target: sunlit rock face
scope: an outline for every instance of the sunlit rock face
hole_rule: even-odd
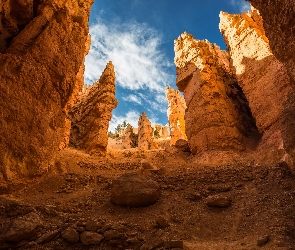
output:
[[[83,62],[86,48],[85,44],[88,37],[88,22],[91,4],[94,0],[78,1],[47,0],[41,1],[8,0],[0,3],[0,83],[0,103],[1,107],[0,118],[0,179],[11,180],[17,176],[32,176],[44,173],[53,161],[59,146],[64,136],[66,112],[68,103],[74,101],[74,96],[81,90],[77,86],[76,77]]]
[[[253,11],[239,15],[235,15],[224,13],[220,13],[220,28],[228,47],[236,73],[239,84],[243,90],[247,98],[258,129],[263,136],[259,147],[265,151],[276,150],[285,150],[287,141],[294,145],[294,139],[289,140],[292,136],[290,123],[294,125],[294,108],[292,109],[292,104],[289,103],[289,109],[286,108],[287,103],[293,100],[289,97],[292,92],[292,86],[291,81],[285,66],[273,55],[269,45],[269,41],[265,35],[263,27],[263,21],[257,10],[253,9]]]
[[[151,123],[148,118],[145,112],[143,112],[139,119],[138,124],[138,148],[144,150],[148,150],[151,148],[151,144],[152,140],[153,130],[151,126]]]
[[[171,87],[167,87],[166,90],[166,96],[168,104],[167,116],[168,116],[169,123],[171,134],[171,138],[170,143],[171,145],[175,145],[176,141],[180,139],[184,139],[187,140],[187,137],[185,133],[185,122],[184,118],[186,107],[187,109],[186,104],[184,98],[181,96],[179,91],[175,90]]]
[[[248,135],[255,126],[249,109],[247,101],[237,84],[235,76],[231,73],[228,53],[220,50],[218,46],[210,44],[208,41],[199,41],[194,39],[192,35],[184,33],[175,41],[175,59],[177,78],[177,85],[180,91],[183,91],[187,107],[185,117],[186,133],[191,151],[194,153],[216,149],[229,149],[240,150],[244,149],[244,137]]]
[[[295,55],[295,32],[294,34],[295,26],[294,18],[295,14],[295,0],[274,0],[270,2],[262,0],[248,0],[251,4],[253,6],[258,9],[263,19],[263,26],[265,30],[266,36],[268,37],[271,49],[276,58],[282,62],[286,67],[288,71],[289,75],[295,82]]]
[[[99,80],[86,90],[84,90],[78,100],[69,112],[69,116],[72,124],[71,126],[70,145],[76,148],[81,149],[92,155],[101,156],[105,156],[108,140],[108,136],[107,134],[109,125],[112,115],[112,111],[118,104],[115,94],[115,75],[113,63],[109,61]]]

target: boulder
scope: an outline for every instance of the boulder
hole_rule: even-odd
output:
[[[86,232],[81,233],[80,238],[81,243],[84,245],[97,245],[101,243],[101,242],[104,238],[101,234],[94,232],[90,232],[84,231]]]
[[[175,147],[179,150],[185,152],[190,152],[190,150],[189,145],[187,141],[183,139],[178,139],[175,144]]]
[[[129,173],[123,175],[117,179],[113,181],[112,185],[111,194],[111,202],[116,205],[134,207],[142,207],[151,205],[155,203],[159,199],[160,195],[160,189],[157,183],[148,177],[149,176],[140,175],[136,173]]]
[[[4,237],[6,241],[13,242],[20,242],[23,240],[29,240],[36,236],[38,227],[41,226],[41,221],[39,217],[36,213],[31,213],[29,214],[21,217],[14,220],[10,228]]]

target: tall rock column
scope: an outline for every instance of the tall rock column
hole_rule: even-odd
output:
[[[186,107],[187,109],[186,104],[184,99],[180,94],[179,90],[175,90],[171,87],[169,85],[166,89],[166,97],[168,102],[168,106],[167,115],[168,117],[171,134],[171,138],[170,143],[171,145],[175,145],[176,141],[179,139],[183,139],[187,140],[187,137],[185,133],[185,122],[184,118]]]
[[[98,81],[91,86],[88,90],[81,94],[79,99],[72,108],[69,113],[72,125],[71,127],[70,144],[72,146],[83,150],[92,155],[103,156],[105,155],[108,142],[108,135],[107,135],[109,123],[112,116],[112,110],[116,107],[118,103],[115,97],[115,75],[113,63],[109,62]]]
[[[224,37],[228,47],[236,73],[239,84],[243,90],[247,98],[258,129],[264,136],[262,141],[281,147],[282,141],[280,126],[280,117],[285,108],[284,104],[287,100],[292,88],[291,82],[285,67],[273,54],[270,48],[268,39],[265,35],[263,27],[263,21],[258,11],[254,9],[253,11],[239,15],[230,14],[221,12],[220,17],[220,29]]]
[[[145,112],[143,112],[139,119],[138,124],[138,148],[143,149],[141,150],[146,150],[150,149],[151,145],[153,130],[151,126],[151,123],[148,118]]]
[[[65,1],[61,0],[24,1],[5,0],[0,2],[0,97],[0,180],[12,180],[21,176],[33,176],[43,174],[53,162],[61,141],[64,137],[66,112],[68,103],[80,90],[76,85],[76,77],[83,62],[85,51],[85,44],[88,37],[88,23],[90,10],[93,0],[82,1],[72,0]]]
[[[183,91],[187,107],[185,117],[186,133],[192,154],[216,149],[223,150],[242,150],[244,147],[243,141],[245,136],[247,136],[255,126],[252,119],[248,104],[233,75],[230,70],[229,61],[229,56],[225,51],[221,51],[218,46],[210,44],[208,41],[202,41],[194,40],[193,36],[184,32],[175,42],[175,59],[177,78],[177,85],[180,91]]]

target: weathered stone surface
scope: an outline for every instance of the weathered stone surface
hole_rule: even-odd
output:
[[[207,206],[212,207],[217,207],[221,208],[230,206],[231,204],[231,199],[226,197],[214,196],[210,196],[208,197],[206,202]]]
[[[267,153],[269,161],[278,161],[281,156],[282,150],[286,150],[291,156],[295,145],[295,136],[293,136],[293,120],[295,116],[295,108],[291,103],[295,103],[292,86],[292,82],[284,65],[273,55],[269,45],[269,41],[265,34],[263,27],[263,21],[257,10],[253,9],[252,11],[241,15],[234,15],[221,12],[220,17],[220,28],[227,43],[231,56],[233,65],[235,69],[238,81],[247,98],[258,129],[262,135],[262,138],[258,148],[259,152]],[[276,153],[271,153],[274,149]]]
[[[29,214],[21,217],[14,220],[9,230],[5,235],[4,238],[6,241],[13,242],[20,242],[23,240],[29,240],[37,235],[37,230],[40,225],[41,225],[41,221],[39,217],[36,213],[31,213]]]
[[[141,207],[148,206],[155,203],[159,199],[160,195],[160,190],[158,184],[154,181],[145,176],[140,175],[136,173],[130,173],[122,175],[119,179],[113,181],[111,193],[111,202],[117,205],[135,207]]]
[[[75,229],[71,228],[68,228],[61,233],[62,238],[69,242],[70,243],[74,244],[78,242],[79,240],[79,234]]]
[[[175,63],[177,67],[177,85],[180,91],[183,91],[187,106],[188,107],[185,114],[186,132],[192,154],[215,149],[227,149],[240,150],[244,149],[243,141],[245,136],[249,135],[251,130],[255,128],[249,107],[244,95],[237,84],[235,77],[230,70],[229,56],[226,51],[221,51],[218,46],[212,45],[207,41],[202,41],[194,40],[193,36],[184,32],[175,42]]]
[[[0,118],[0,179],[11,180],[17,176],[32,176],[44,173],[52,162],[64,135],[66,106],[75,93],[76,77],[84,59],[85,43],[88,36],[88,21],[90,9],[93,0],[84,0],[82,4],[75,0],[65,1],[55,0],[51,1],[47,0],[42,1],[8,0],[0,3],[0,27],[1,31],[0,40],[0,103],[1,107]]]
[[[187,140],[187,137],[185,133],[185,121],[184,119],[185,111],[187,107],[184,99],[180,94],[179,90],[175,90],[171,87],[169,85],[166,89],[166,97],[168,102],[168,106],[167,115],[168,117],[171,134],[171,138],[170,143],[171,145],[175,145],[175,144],[178,139],[182,139]]]
[[[295,81],[295,56],[294,58],[295,50],[295,32],[294,34],[295,26],[294,18],[295,14],[295,4],[294,0],[275,0],[270,2],[262,0],[248,0],[260,13],[263,18],[263,26],[265,30],[266,36],[268,37],[271,49],[276,58],[282,62],[286,67],[288,71],[290,77]]]
[[[133,132],[133,127],[129,124],[128,124],[124,132],[124,134],[122,138],[122,142],[125,149],[135,148],[137,145],[138,136]]]
[[[138,148],[145,150],[146,150],[150,149],[151,145],[153,130],[151,126],[151,123],[148,118],[145,112],[143,112],[139,119],[138,124]]]
[[[44,234],[35,241],[38,244],[44,244],[51,241],[52,240],[57,237],[60,233],[58,230],[52,230],[54,231],[50,231]]]
[[[104,238],[101,234],[93,232],[88,232],[84,231],[86,232],[81,233],[80,238],[81,243],[84,245],[96,245],[100,244],[100,243]]]
[[[190,152],[190,150],[189,145],[187,141],[183,139],[180,139],[176,141],[175,146],[175,147],[181,151],[186,152]]]
[[[106,67],[99,80],[90,88],[81,93],[79,99],[72,108],[69,113],[72,125],[70,139],[70,145],[79,149],[82,149],[91,154],[102,156],[106,154],[106,149],[108,141],[107,130],[108,132],[108,127],[112,114],[112,110],[116,107],[118,103],[115,97],[115,75],[113,63],[109,62]]]

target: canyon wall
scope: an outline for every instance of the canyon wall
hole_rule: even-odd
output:
[[[184,118],[186,107],[187,109],[186,104],[184,99],[180,94],[179,90],[175,90],[171,87],[169,85],[166,89],[166,96],[168,104],[168,108],[167,113],[169,123],[171,134],[171,138],[170,143],[171,145],[175,145],[176,141],[179,139],[183,139],[187,140],[187,137],[185,133],[185,122]]]
[[[259,0],[248,0],[251,4],[253,6],[258,9],[263,19],[263,26],[265,30],[266,36],[268,37],[271,49],[276,58],[282,62],[286,67],[288,71],[290,77],[295,81],[295,55],[295,24],[294,20],[295,12],[295,0],[275,0],[271,1]]]
[[[199,41],[194,39],[192,35],[184,33],[175,41],[175,59],[177,78],[177,85],[180,91],[183,91],[187,107],[185,117],[186,133],[190,147],[191,152],[195,154],[204,151],[217,149],[228,150],[244,150],[244,139],[256,128],[246,99],[238,85],[235,76],[231,72],[228,53],[220,50],[218,46],[210,44],[208,41]]]
[[[118,104],[115,94],[115,75],[113,63],[109,61],[99,80],[88,89],[81,93],[81,95],[69,112],[71,123],[70,145],[76,148],[81,149],[92,155],[101,156],[105,156],[108,140],[108,135],[107,135],[109,123],[112,116],[112,111]]]
[[[263,21],[257,10],[254,9],[250,12],[241,14],[228,14],[221,11],[220,18],[220,29],[224,37],[231,55],[232,63],[235,70],[238,81],[249,102],[250,107],[258,129],[263,136],[261,146],[273,147],[274,149],[283,148],[282,130],[281,128],[281,116],[285,109],[285,104],[292,90],[291,81],[286,68],[273,54],[270,48],[268,39],[263,28]]]
[[[151,147],[153,130],[151,126],[151,123],[148,118],[145,112],[143,112],[139,119],[138,124],[138,148],[144,150],[149,150]]]
[[[44,173],[53,162],[55,155],[64,136],[67,105],[73,102],[79,89],[76,79],[80,68],[83,62],[86,49],[85,45],[88,38],[88,22],[90,10],[93,0],[78,1],[72,0],[46,0],[40,1],[8,0],[0,3],[0,83],[0,104],[1,108],[0,117],[0,181],[11,180],[18,176],[35,176]]]

